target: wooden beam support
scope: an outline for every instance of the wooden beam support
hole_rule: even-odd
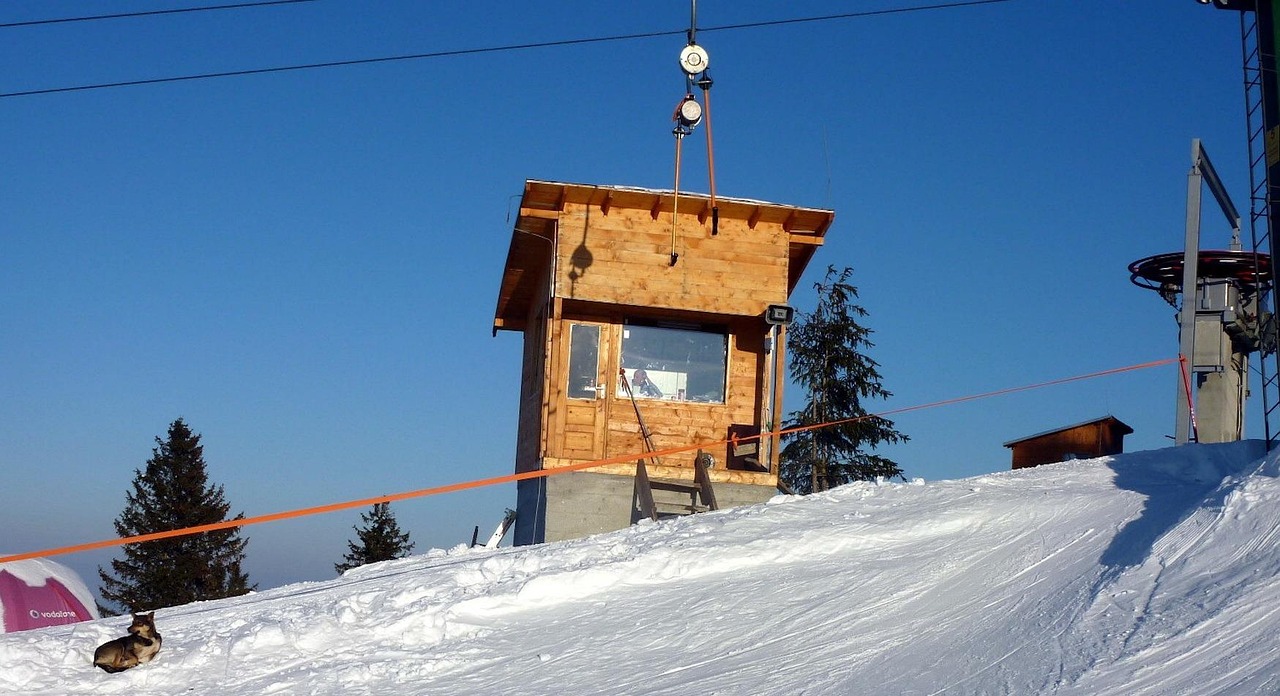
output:
[[[719,510],[708,470],[713,461],[710,456],[699,449],[694,462],[694,479],[698,486],[701,499],[704,505],[710,510]]]
[[[700,224],[705,224],[707,219],[711,213],[710,201],[706,201],[698,214],[698,219]]]
[[[652,492],[652,486],[646,470],[646,466],[642,458],[636,461],[634,494],[641,511],[644,515],[656,522],[659,518]]]
[[[650,210],[650,215],[652,219],[657,220],[660,212],[662,201],[662,196],[655,196],[653,204]]]
[[[602,213],[607,216],[608,215],[613,196],[613,191],[611,190],[605,192],[605,196],[600,206]]]
[[[763,210],[762,206],[756,205],[747,220],[748,224],[748,227],[753,230],[755,229],[761,217]]]
[[[833,222],[833,216],[827,216],[814,232],[816,236],[823,237]]]
[[[772,430],[775,434],[770,436],[769,448],[769,460],[761,463],[775,476],[779,473],[780,467],[781,441],[780,436],[776,434],[781,428],[783,413],[782,405],[786,371],[787,326],[783,325],[778,327],[777,335],[772,357],[773,362],[771,378],[775,381],[772,386],[771,420]]]
[[[792,243],[805,245],[820,246],[824,244],[824,238],[808,234],[791,233],[788,240]]]
[[[547,210],[535,208],[521,207],[519,213],[520,217],[526,217],[545,220],[558,221],[560,212],[557,210]]]
[[[783,226],[784,231],[790,233],[794,227],[797,216],[797,212],[793,209],[788,215],[782,226]]]

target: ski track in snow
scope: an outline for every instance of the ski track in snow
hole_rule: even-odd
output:
[[[495,694],[993,694],[1247,694],[1280,692],[1280,660],[1271,648],[1280,625],[1280,464],[1253,443],[1179,448],[924,484],[854,484],[806,498],[780,496],[765,504],[640,525],[587,539],[516,549],[451,549],[354,569],[333,581],[302,583],[226,600],[159,609],[156,619],[165,644],[156,662],[111,676],[89,665],[94,646],[123,633],[123,617],[0,636],[0,694]]]

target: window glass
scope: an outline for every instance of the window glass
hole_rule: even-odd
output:
[[[596,390],[598,370],[600,326],[572,324],[570,328],[570,344],[568,394],[569,398],[584,399],[594,399],[601,394]]]
[[[621,353],[622,371],[636,398],[711,403],[724,403],[727,356],[727,333],[722,329],[630,323],[624,326]],[[627,397],[625,389],[619,384],[618,395]]]

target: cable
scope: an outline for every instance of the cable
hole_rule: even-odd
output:
[[[884,411],[841,420],[713,441],[627,454],[551,468],[520,472],[515,474],[491,477],[388,495],[291,510],[250,517],[244,517],[196,526],[127,537],[123,537],[0,557],[0,564],[36,558],[40,558],[191,535],[350,509],[370,507],[375,504],[461,491],[537,478],[544,480],[551,476],[618,464],[629,464],[644,458],[656,458],[724,445],[769,438],[875,418],[950,405],[1172,364],[1178,362],[1180,358],[1169,358],[1026,385]]]
[[[616,41],[682,34],[683,32],[665,31],[618,36],[577,39],[454,50],[396,56],[323,62],[299,65],[252,69],[170,77],[145,79],[69,87],[32,90],[0,94],[0,98],[17,97],[167,83],[226,77],[234,77],[304,70],[459,56]]]
[[[673,131],[675,138],[675,171],[674,176],[672,221],[671,240],[671,247],[669,261],[669,265],[674,267],[678,260],[678,254],[676,250],[678,219],[678,207],[680,178],[682,142],[685,134],[680,125]]]
[[[4,23],[0,23],[0,28],[11,28],[116,19],[198,12],[233,9],[241,9],[277,5],[284,5],[318,1],[316,0],[266,0],[259,2],[247,2],[234,4],[186,8],[101,15],[37,20]]]
[[[771,20],[758,22],[719,26],[698,29],[703,32],[735,30],[835,20],[857,18],[915,12],[968,7],[1009,2],[1014,0],[971,0],[964,2],[955,2],[921,6],[854,12],[805,18],[798,18],[782,20]]]
[[[703,80],[699,81],[699,85],[702,89],[705,111],[704,117],[708,165],[709,187],[709,193],[712,218],[711,234],[715,236],[718,232],[719,211],[716,198],[715,171],[713,150],[712,127],[710,95],[711,78],[704,71]]]
[[[575,39],[441,51],[395,56],[323,62],[295,65],[133,80],[66,87],[48,88],[0,93],[0,98],[9,98],[170,83],[228,77],[237,77],[295,71],[482,54],[644,39],[687,34],[686,30],[671,30]],[[970,7],[1009,2],[1014,0],[972,0],[968,2],[956,2],[802,18],[785,19],[702,28],[698,31],[726,31],[857,18],[924,11]],[[307,0],[280,0],[301,2]]]

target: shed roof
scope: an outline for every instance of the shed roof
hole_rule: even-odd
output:
[[[647,209],[653,216],[675,209],[675,192],[669,190],[526,180],[518,216],[514,226],[495,310],[494,330],[524,330],[535,293],[548,272],[552,259],[558,215],[567,203],[597,206],[606,213],[613,208]],[[834,212],[830,210],[796,207],[748,199],[717,196],[716,205],[720,219],[742,220],[753,226],[761,222],[778,223],[790,234],[788,250],[788,292],[792,291],[833,221]],[[680,192],[680,212],[693,214],[704,220],[712,215],[710,195]]]
[[[1067,426],[1049,430],[1025,437],[1003,443],[1004,447],[1011,447],[1024,442],[1090,425],[1106,422],[1109,422],[1118,428],[1122,434],[1130,434],[1134,432],[1132,428],[1113,416],[1105,416]]]

